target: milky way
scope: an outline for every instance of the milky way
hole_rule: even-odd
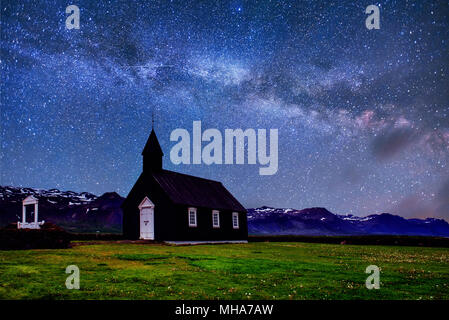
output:
[[[261,1],[76,1],[1,1],[1,167],[0,184],[92,192],[98,194],[112,190],[126,196],[141,171],[141,152],[151,129],[151,114],[155,113],[155,129],[165,154],[164,168],[221,181],[247,207],[263,205],[300,208],[320,206],[337,213],[363,215],[382,212],[396,213],[409,217],[449,217],[449,6],[447,1]],[[258,165],[173,165],[168,156],[171,148],[170,133],[177,128],[191,129],[194,120],[201,120],[203,128],[255,128],[279,128],[279,170],[274,176],[258,176]],[[368,30],[365,26],[365,7],[376,3],[380,8],[380,30]],[[65,28],[67,4],[77,4],[81,13],[80,30]]]

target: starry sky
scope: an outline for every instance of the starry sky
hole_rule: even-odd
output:
[[[141,153],[151,129],[152,111],[155,116],[155,130],[165,154],[164,168],[221,181],[247,207],[262,206],[302,208],[316,206],[325,207],[334,213],[364,215],[389,212],[408,217],[449,217],[449,5],[448,1],[228,1],[5,1],[1,2],[1,48],[0,185],[7,185],[91,192],[97,194],[114,190],[125,197],[141,172]],[[273,176],[259,176],[259,165],[173,165],[168,156],[171,148],[170,133],[178,127],[191,131],[194,120],[201,120],[203,129],[216,128],[223,132],[227,128],[279,129],[279,171]],[[367,30],[365,8],[372,3],[380,6],[380,30]],[[65,29],[66,5],[75,4],[80,8],[80,29]]]

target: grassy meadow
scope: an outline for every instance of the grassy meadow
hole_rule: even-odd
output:
[[[267,242],[227,245],[171,246],[164,245],[103,242],[99,244],[79,243],[71,249],[0,251],[0,299],[301,299],[449,299],[449,248],[339,245],[291,242]],[[368,290],[365,286],[365,268],[373,263],[381,268],[381,286],[379,290]],[[67,275],[64,271],[68,265],[77,265],[80,270],[80,290],[68,290],[65,285]]]

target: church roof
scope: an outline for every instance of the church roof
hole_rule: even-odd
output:
[[[179,204],[187,205],[195,207],[203,207],[215,209],[220,209],[238,211],[247,211],[230,192],[225,188],[221,182],[165,170],[160,171],[151,173],[152,175],[164,191],[174,203]]]
[[[152,128],[152,130],[148,139],[142,152],[142,155],[146,154],[144,153],[158,154],[163,155],[163,153],[157,138],[154,130]]]

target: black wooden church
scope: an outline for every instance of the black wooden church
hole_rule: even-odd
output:
[[[143,171],[122,205],[123,215],[123,231],[125,239],[147,239],[161,241],[186,242],[207,241],[238,242],[247,240],[247,221],[246,210],[220,182],[166,170],[162,168],[163,153],[153,128],[142,153],[143,159]]]

